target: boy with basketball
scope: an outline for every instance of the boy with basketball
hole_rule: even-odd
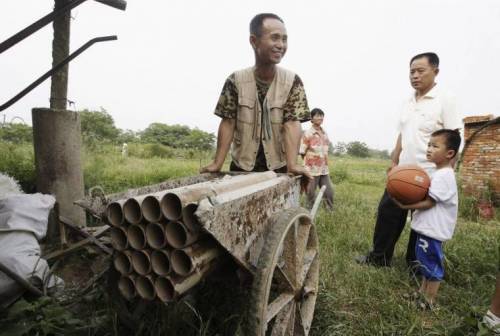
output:
[[[458,206],[458,198],[457,187],[452,163],[453,159],[457,154],[460,146],[461,140],[458,130],[442,129],[432,133],[426,153],[427,160],[436,164],[436,170],[431,177],[431,182],[428,194],[424,200],[413,204],[403,205],[397,200],[393,200],[403,209],[415,209],[412,220],[411,227],[417,234],[417,240],[415,250],[419,268],[423,278],[419,292],[423,295],[426,301],[426,306],[432,308],[435,301],[438,289],[444,275],[442,242],[449,240],[453,234],[457,218]]]

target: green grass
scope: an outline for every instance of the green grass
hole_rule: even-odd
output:
[[[311,335],[475,335],[476,318],[487,309],[493,290],[498,262],[498,246],[500,239],[500,221],[494,221],[477,223],[460,218],[454,238],[445,244],[446,264],[446,276],[438,296],[440,308],[437,312],[423,312],[418,310],[414,302],[406,297],[418,288],[416,280],[409,277],[404,260],[409,229],[408,224],[395,250],[394,267],[383,269],[357,265],[352,258],[370,250],[377,205],[384,189],[386,161],[345,159],[333,162],[332,180],[338,170],[346,170],[348,177],[335,185],[335,210],[332,214],[322,210],[316,221],[320,238],[322,268],[320,278],[320,291]]]
[[[320,242],[321,263],[320,290],[311,335],[475,335],[477,320],[487,309],[493,289],[498,259],[498,246],[500,239],[500,225],[498,210],[496,220],[487,222],[475,220],[477,216],[472,199],[461,196],[460,216],[455,235],[445,246],[447,276],[441,287],[438,297],[440,308],[437,312],[421,312],[408,296],[419,286],[415,280],[410,278],[405,268],[404,256],[409,232],[409,224],[404,231],[396,248],[393,267],[381,269],[357,265],[352,258],[370,250],[377,206],[385,184],[385,171],[389,161],[374,159],[336,158],[331,159],[331,176],[335,186],[335,210],[332,214],[321,209],[316,221]],[[122,158],[118,147],[106,146],[98,150],[86,151],[83,157],[86,189],[99,184],[107,194],[159,182],[169,179],[197,174],[200,166],[209,163],[209,158],[195,159],[191,155],[167,157],[173,153],[157,149],[149,150],[159,156],[146,158],[142,148],[134,148],[128,158]],[[27,186],[34,181],[32,150],[27,146],[0,145],[0,154],[7,152],[7,159],[0,161],[0,171],[7,171]],[[199,316],[197,335],[217,335],[215,317]],[[112,328],[116,328],[116,316],[107,334],[117,334]],[[106,334],[89,330],[89,335]]]

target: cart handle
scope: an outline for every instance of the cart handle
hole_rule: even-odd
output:
[[[320,190],[317,196],[310,212],[311,220],[315,220],[314,219],[316,215],[320,204],[324,193],[326,188],[326,185],[323,185]]]

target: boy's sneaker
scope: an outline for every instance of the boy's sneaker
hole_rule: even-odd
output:
[[[489,309],[483,319],[483,323],[492,331],[496,334],[494,335],[500,335],[500,317],[495,316]]]

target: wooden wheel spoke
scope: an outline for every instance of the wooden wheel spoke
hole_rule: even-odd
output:
[[[294,222],[286,234],[283,244],[283,252],[281,258],[281,262],[279,263],[282,268],[284,272],[288,277],[294,287],[297,287],[297,268],[299,267],[298,263],[297,254],[297,222]]]
[[[302,317],[301,310],[301,306],[298,302],[296,305],[295,328],[293,336],[304,336],[308,334],[308,333],[305,328]]]
[[[304,263],[301,270],[300,278],[299,279],[300,283],[304,283],[314,260],[316,260],[317,254],[317,250],[315,249],[308,249],[305,253],[303,258],[304,262]]]
[[[277,282],[278,286],[278,288],[282,291],[295,292],[296,288],[292,282],[288,277],[281,267],[281,266],[277,265],[274,273],[274,277]]]
[[[273,301],[268,305],[266,315],[266,320],[268,324],[276,315],[277,315],[287,311],[289,303],[293,300],[294,296],[290,293],[284,293],[280,295]]]
[[[296,312],[296,305],[294,301],[291,301],[286,307],[286,308],[281,311],[277,316],[272,327],[272,331],[270,335],[273,336],[283,336],[294,335],[293,331],[294,331],[295,318]]]
[[[301,330],[303,330],[304,335],[308,335],[312,322],[315,304],[316,300],[316,296],[312,295],[311,296],[305,295],[303,301],[302,301],[298,310],[300,319],[301,326]]]
[[[301,220],[299,220],[297,232],[297,254],[298,266],[304,263],[304,258],[306,251],[310,233],[311,229],[311,223],[308,218],[304,218]],[[304,268],[300,266],[296,268],[297,274],[298,282],[301,283],[303,279],[301,276],[302,268]]]

